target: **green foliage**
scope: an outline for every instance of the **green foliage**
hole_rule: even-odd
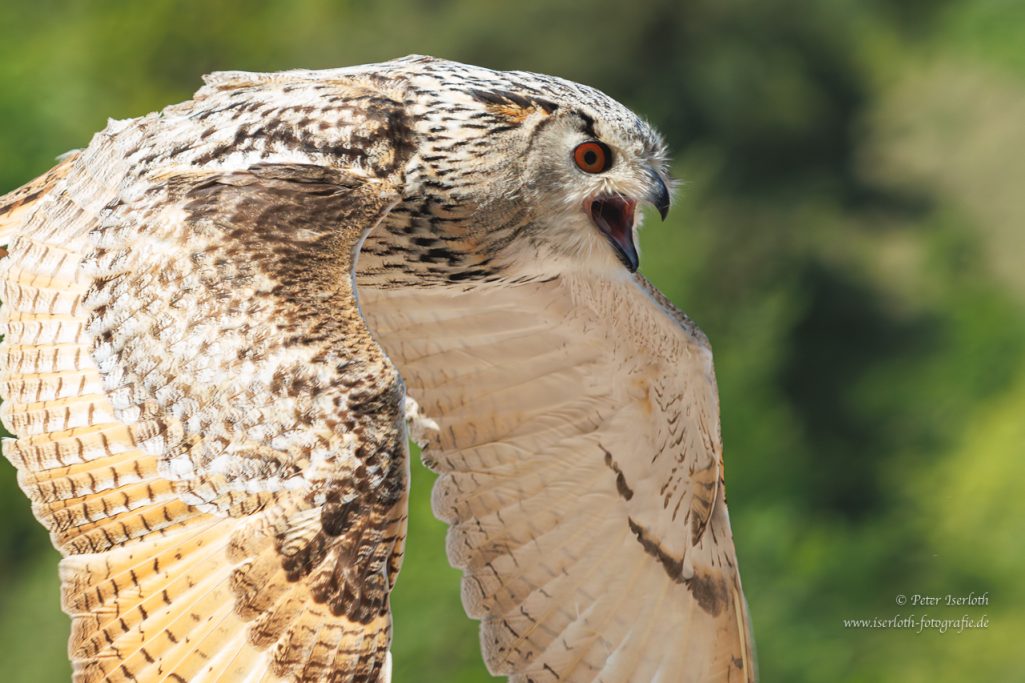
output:
[[[650,222],[643,236],[642,269],[707,330],[717,355],[732,518],[765,681],[1025,681],[1017,639],[1025,630],[1021,530],[1025,393],[1025,271],[1020,267],[1025,99],[1022,5],[1014,1],[672,0],[488,3],[460,0],[148,2],[9,0],[0,6],[0,191],[13,188],[49,167],[57,153],[86,144],[107,118],[136,116],[188,97],[208,70],[332,67],[421,52],[490,66],[551,72],[598,86],[648,116],[668,136],[681,185],[668,223]],[[479,658],[475,624],[462,616],[458,573],[444,561],[444,526],[429,514],[430,472],[414,465],[409,549],[396,594],[395,680],[490,681]],[[0,635],[8,680],[66,681],[66,619],[58,612],[55,555],[16,486],[12,468],[0,465],[0,581]],[[990,591],[989,607],[931,608],[936,617],[990,616],[989,629],[960,633],[844,627],[842,619],[924,613],[895,605],[895,595],[964,593]]]

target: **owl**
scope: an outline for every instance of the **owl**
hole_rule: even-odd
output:
[[[469,616],[479,620],[483,658],[491,672],[517,682],[629,682],[754,681],[755,661],[725,499],[718,401],[709,342],[696,326],[637,272],[638,204],[651,203],[664,218],[671,205],[664,144],[652,128],[625,107],[594,89],[542,74],[497,71],[414,55],[380,64],[333,70],[212,74],[191,100],[140,118],[114,122],[40,178],[0,199],[2,342],[0,346],[0,418],[13,437],[2,445],[36,514],[60,552],[61,604],[72,620],[69,650],[75,681],[377,682],[391,680],[389,595],[400,571],[406,537],[410,439],[422,443],[425,463],[439,474],[433,493],[433,512],[448,524],[447,557],[462,573],[462,601]]]

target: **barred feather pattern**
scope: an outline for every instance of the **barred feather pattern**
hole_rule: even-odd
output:
[[[377,681],[385,668],[391,630],[387,599],[401,561],[405,522],[407,452],[399,377],[366,331],[354,300],[351,267],[359,242],[396,201],[384,181],[332,172],[312,164],[257,164],[234,173],[166,171],[146,179],[146,192],[132,195],[128,168],[107,159],[118,145],[85,150],[76,172],[52,189],[12,243],[1,276],[5,319],[3,421],[19,438],[4,445],[37,514],[67,557],[62,564],[63,606],[74,618],[69,648],[77,680],[131,680],[170,676],[192,679]],[[329,219],[320,234],[309,231],[312,214]]]

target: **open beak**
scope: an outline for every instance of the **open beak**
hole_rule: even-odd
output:
[[[636,201],[627,199],[618,195],[603,195],[592,200],[590,204],[590,214],[593,222],[604,235],[616,251],[617,255],[630,272],[635,272],[639,264],[639,257],[634,243],[633,228],[635,217]]]
[[[634,226],[637,201],[619,195],[611,194],[596,197],[590,201],[588,209],[593,222],[615,249],[618,257],[630,272],[636,272],[639,265],[639,258],[634,241]],[[664,221],[667,216],[670,206],[670,195],[665,182],[657,172],[651,170],[652,184],[646,199],[652,203]]]

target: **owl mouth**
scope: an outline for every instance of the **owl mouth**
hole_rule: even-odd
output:
[[[614,248],[618,257],[630,272],[636,272],[639,265],[639,257],[634,243],[633,228],[637,202],[618,195],[601,195],[590,200],[588,210],[593,222]]]

